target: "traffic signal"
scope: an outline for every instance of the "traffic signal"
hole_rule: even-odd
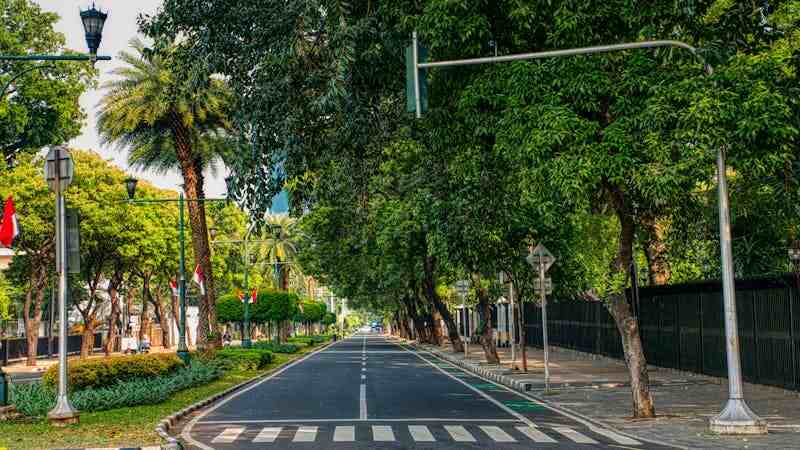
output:
[[[427,61],[427,49],[417,44],[416,60],[415,59],[414,44],[416,44],[416,39],[414,39],[412,44],[405,48],[406,72],[406,88],[407,112],[416,112],[418,118],[422,113],[427,111],[427,69],[417,69],[417,64],[422,63]],[[420,111],[417,111],[417,104],[416,93],[419,92],[420,100]],[[415,79],[415,71],[418,71],[418,79]]]

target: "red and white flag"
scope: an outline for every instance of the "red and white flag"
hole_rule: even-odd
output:
[[[201,268],[198,263],[194,272],[192,279],[193,282],[198,285],[201,295],[205,295],[205,282],[204,275]]]
[[[240,301],[240,302],[244,303],[245,301],[245,296],[243,292],[242,291],[238,291],[238,297]]]
[[[178,297],[180,293],[179,292],[178,286],[176,281],[174,280],[176,279],[171,279],[169,284],[172,291],[173,296]]]
[[[20,231],[12,196],[9,196],[5,203],[2,225],[0,223],[0,245],[7,247],[11,247],[15,239],[20,233]]]
[[[251,292],[251,298],[250,302],[254,304],[256,303],[257,299],[257,289],[253,289]]]
[[[256,303],[257,295],[257,290],[253,289],[250,294],[249,296],[243,292],[239,291],[238,295],[241,302],[244,303],[246,302],[251,304]]]

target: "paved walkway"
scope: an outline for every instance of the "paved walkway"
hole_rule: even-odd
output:
[[[509,349],[498,349],[501,355],[502,365],[493,370],[506,374],[517,380],[529,383],[533,394],[544,398],[558,406],[601,421],[630,434],[695,449],[800,449],[800,393],[765,386],[745,384],[745,397],[750,407],[769,423],[769,434],[765,436],[734,437],[713,435],[707,428],[708,419],[718,413],[727,398],[727,380],[652,367],[650,373],[653,393],[658,418],[650,420],[631,420],[631,400],[627,370],[622,362],[608,358],[585,355],[562,349],[552,349],[550,355],[551,394],[545,395],[543,357],[541,349],[527,348],[529,373],[516,373],[511,370],[511,357]],[[469,361],[487,366],[481,346],[471,344]],[[464,354],[454,355],[450,346],[438,348],[462,360]],[[519,354],[516,365],[521,366]]]

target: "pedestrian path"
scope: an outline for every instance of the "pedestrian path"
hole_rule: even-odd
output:
[[[520,423],[486,424],[474,423],[454,424],[423,424],[408,425],[376,424],[372,425],[360,423],[341,425],[317,424],[312,425],[268,426],[263,427],[227,426],[206,431],[217,435],[211,440],[212,444],[228,444],[248,442],[257,443],[327,443],[367,442],[464,443],[581,444],[595,445],[600,444],[641,445],[638,441],[608,430],[592,429],[581,429],[564,426],[537,427]]]

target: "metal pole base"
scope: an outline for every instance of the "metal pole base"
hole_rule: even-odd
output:
[[[180,348],[177,352],[177,356],[186,364],[189,364],[190,360],[190,356],[188,350],[180,350]]]
[[[247,338],[249,339],[243,339],[242,343],[242,347],[245,348],[250,348],[252,344],[252,343],[251,339]]]
[[[79,413],[70,403],[66,395],[58,397],[56,406],[48,414],[48,418],[53,426],[66,426],[72,424],[77,424],[79,421]]]
[[[755,414],[748,406],[743,399],[729,399],[723,411],[716,417],[710,419],[709,426],[711,432],[719,434],[765,434],[768,432],[766,422]]]

